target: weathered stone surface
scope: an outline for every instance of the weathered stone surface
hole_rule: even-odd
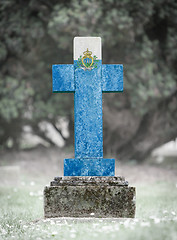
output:
[[[95,158],[87,158],[89,159],[84,158],[82,159],[65,159],[64,162],[64,176],[114,176],[115,174],[115,159]]]
[[[107,218],[111,217],[120,218],[120,217],[127,218],[133,218],[135,215],[135,187],[128,187],[128,182],[122,177],[63,177],[54,179],[56,180],[51,182],[51,186],[46,186],[44,190],[44,211],[45,217],[100,217]]]
[[[123,92],[123,64],[102,64],[101,37],[74,37],[74,64],[59,64],[53,65],[52,71],[53,79],[53,92],[74,92],[74,103],[75,139],[75,155],[74,159],[64,159],[64,176],[115,176],[115,159],[103,159],[103,134],[102,111],[102,92]]]
[[[49,184],[52,186],[79,186],[96,185],[101,185],[99,184],[106,186],[128,186],[128,182],[127,181],[126,182],[124,177],[108,177],[110,178],[104,177],[69,177],[66,176],[62,177],[55,177],[53,181]]]
[[[119,217],[130,218],[135,216],[135,188],[128,186],[128,182],[123,177],[113,177],[115,174],[115,159],[103,159],[103,135],[102,112],[102,92],[119,92],[123,91],[123,65],[119,64],[102,65],[101,48],[101,38],[97,37],[76,37],[74,40],[74,65],[53,65],[52,74],[53,72],[53,92],[74,92],[75,106],[74,105],[75,121],[75,155],[74,159],[64,159],[64,177],[56,178],[52,181],[50,186],[45,188],[44,193],[44,209],[45,217],[88,217],[92,216],[97,217]]]

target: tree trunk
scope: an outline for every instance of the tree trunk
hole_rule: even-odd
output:
[[[171,140],[176,138],[177,134],[177,126],[176,122],[177,118],[177,89],[173,94],[162,101],[158,104],[153,109],[149,111],[141,118],[136,118],[133,113],[129,109],[128,114],[124,109],[120,111],[116,116],[121,118],[122,123],[118,123],[116,127],[112,120],[112,126],[108,125],[107,128],[108,133],[105,136],[105,141],[104,145],[107,153],[111,152],[116,155],[117,155],[119,160],[124,160],[135,159],[139,161],[143,161],[146,157],[147,158],[153,149],[160,146],[165,143]],[[106,116],[105,120],[108,118],[108,113],[110,118],[114,118],[116,114],[112,114],[107,108],[106,110]],[[109,120],[105,124],[110,124]],[[127,121],[130,121],[129,125]],[[114,124],[115,128],[112,128]],[[116,121],[120,122],[120,120]]]

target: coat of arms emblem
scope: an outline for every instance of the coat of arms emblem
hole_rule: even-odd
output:
[[[88,47],[87,50],[83,52],[83,56],[81,56],[78,58],[77,67],[78,68],[80,68],[84,70],[92,70],[93,68],[97,68],[99,60],[96,59],[98,58],[94,55],[92,58],[92,52],[88,50]]]

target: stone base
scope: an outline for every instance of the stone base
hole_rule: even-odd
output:
[[[60,217],[82,217],[123,218],[133,218],[135,215],[135,187],[128,187],[128,182],[122,177],[57,177],[52,181],[50,186],[46,186],[44,190],[44,213],[45,217],[49,218]]]

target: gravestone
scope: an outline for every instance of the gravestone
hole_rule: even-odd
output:
[[[115,159],[107,159],[103,158],[103,135],[102,112],[102,92],[123,92],[123,65],[119,64],[102,64],[101,42],[101,38],[97,37],[74,37],[74,64],[67,64],[53,65],[52,69],[53,79],[53,92],[74,92],[74,103],[75,155],[75,159],[64,159],[64,177],[55,177],[50,186],[46,186],[44,190],[44,211],[45,217],[135,217],[135,187],[128,187],[128,182],[122,177],[115,176]]]

